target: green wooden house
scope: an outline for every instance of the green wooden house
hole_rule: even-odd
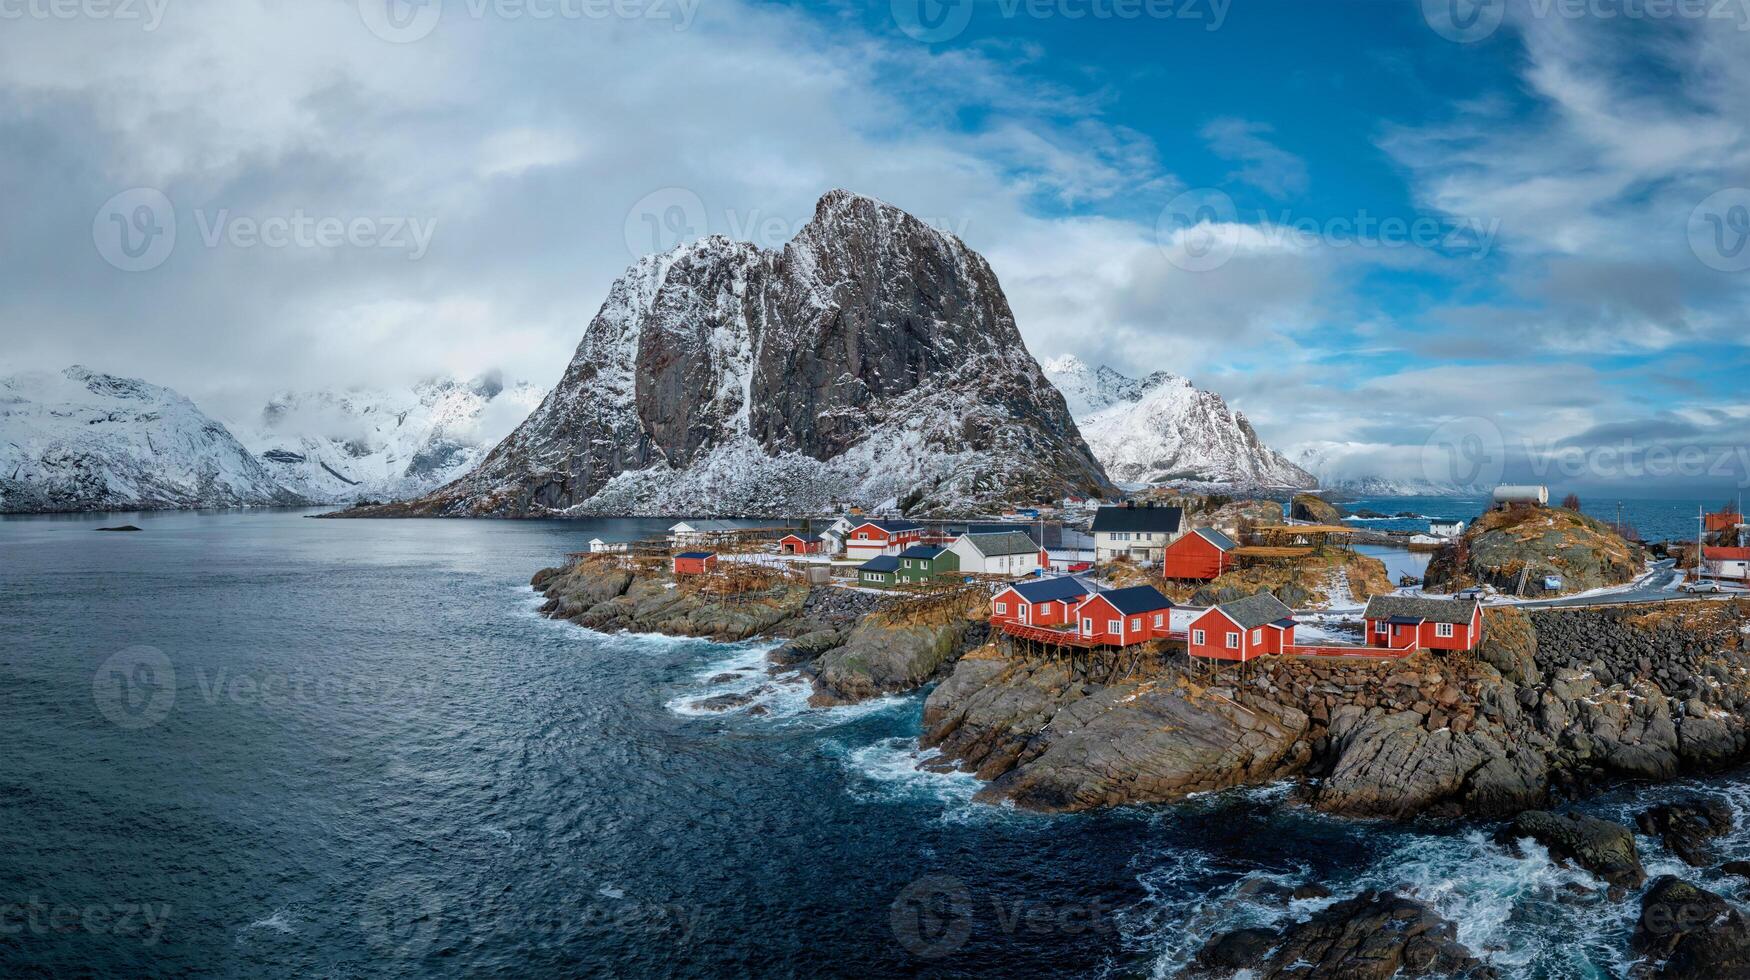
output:
[[[901,552],[898,557],[900,565],[897,575],[900,584],[921,584],[942,576],[957,573],[959,569],[959,555],[947,548],[924,545],[914,545]]]
[[[871,559],[858,567],[858,580],[861,585],[888,588],[896,584],[898,575],[901,568],[900,559],[891,555],[881,555]]]

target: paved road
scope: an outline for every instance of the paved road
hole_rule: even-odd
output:
[[[1698,598],[1711,599],[1726,598],[1745,593],[1735,590],[1719,595],[1692,595],[1679,589],[1685,575],[1676,568],[1673,560],[1664,560],[1656,564],[1654,569],[1632,588],[1607,594],[1515,603],[1522,608],[1553,608],[1646,603]]]

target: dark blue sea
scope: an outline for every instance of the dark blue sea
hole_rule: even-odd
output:
[[[1692,540],[1696,537],[1698,510],[1717,511],[1728,501],[1721,499],[1639,499],[1581,494],[1582,512],[1603,521],[1613,523],[1620,518],[1635,528],[1646,541]],[[1370,510],[1390,516],[1386,518],[1353,520],[1357,525],[1382,530],[1426,531],[1429,519],[1472,521],[1489,507],[1489,499],[1484,496],[1409,496],[1367,498],[1340,501],[1348,511]],[[1400,518],[1398,514],[1413,514],[1411,518]]]
[[[1572,897],[1561,886],[1584,879],[1534,853],[1515,859],[1487,841],[1491,827],[1419,828],[1328,819],[1292,804],[1287,785],[1094,815],[1041,816],[973,803],[974,779],[917,770],[921,695],[826,711],[808,710],[802,687],[778,684],[755,700],[766,712],[703,713],[700,698],[764,685],[763,646],[596,633],[539,618],[527,578],[594,536],[634,538],[664,522],[324,521],[278,512],[0,519],[0,976],[376,977],[477,976],[1168,976],[1214,931],[1308,914],[1322,902],[1281,902],[1279,890],[1319,880],[1344,897],[1363,887],[1403,887],[1458,921],[1460,938],[1512,976],[1620,976],[1635,904]],[[1645,840],[1649,868],[1706,880]],[[1695,786],[1750,805],[1733,778]],[[1595,803],[1594,810],[1626,815],[1633,795]],[[135,535],[94,530],[125,519],[145,528]],[[1750,857],[1750,832],[1738,833],[1729,856]]]

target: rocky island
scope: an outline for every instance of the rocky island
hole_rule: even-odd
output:
[[[674,579],[663,567],[595,556],[534,576],[549,615],[599,629],[650,630],[731,640],[764,637],[784,641],[770,653],[772,674],[789,674],[813,684],[813,705],[834,705],[928,687],[920,746],[934,751],[931,765],[971,772],[986,783],[979,800],[1052,813],[1170,802],[1208,791],[1292,781],[1300,805],[1354,819],[1501,821],[1501,847],[1534,839],[1555,858],[1586,868],[1618,900],[1645,883],[1635,828],[1696,866],[1712,863],[1708,840],[1733,826],[1733,814],[1682,799],[1643,815],[1634,828],[1563,812],[1564,804],[1616,785],[1718,772],[1750,761],[1750,663],[1744,602],[1531,611],[1490,609],[1486,640],[1473,655],[1419,653],[1395,662],[1281,658],[1216,671],[1161,648],[1139,663],[1022,657],[989,633],[987,604],[964,600],[930,606],[865,592],[805,585],[779,576],[729,598]],[[1215,936],[1192,972],[1226,976],[1242,968],[1263,976],[1493,976],[1488,967],[1453,941],[1450,926],[1406,895],[1356,895],[1278,933]],[[1712,897],[1734,912],[1721,924],[1645,942],[1668,976],[1701,976],[1750,947],[1750,933],[1726,898]],[[1280,950],[1324,949],[1325,967],[1297,973]],[[1643,899],[1654,916],[1679,885],[1655,886]]]

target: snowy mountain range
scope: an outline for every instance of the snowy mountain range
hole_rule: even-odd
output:
[[[1105,366],[1093,369],[1071,354],[1046,363],[1044,373],[1059,388],[1087,443],[1113,479],[1125,483],[1194,482],[1252,488],[1310,489],[1318,486],[1317,478],[1262,442],[1244,415],[1230,408],[1219,395],[1196,388],[1186,379],[1161,371],[1136,380]]]
[[[499,374],[491,373],[465,383],[451,378],[422,381],[410,389],[324,390],[282,393],[271,400],[254,423],[234,427],[240,439],[256,454],[276,479],[299,495],[319,504],[404,500],[424,494],[467,473],[541,401],[544,391],[525,382],[506,386]]]
[[[1477,491],[1452,484],[1434,481],[1414,472],[1397,475],[1375,473],[1372,469],[1380,459],[1405,459],[1405,454],[1396,447],[1346,443],[1321,442],[1302,446],[1296,454],[1296,463],[1317,476],[1323,489],[1349,497],[1468,496]],[[1413,469],[1420,465],[1420,455],[1411,455],[1405,464]]]
[[[1020,337],[1003,291],[985,260],[956,239],[883,202],[835,190],[821,198],[809,223],[782,249],[772,250],[713,236],[641,260],[617,281],[585,333],[563,378],[530,417],[467,476],[409,505],[360,510],[364,515],[523,516],[590,513],[781,515],[822,511],[838,501],[899,508],[911,514],[962,512],[1001,502],[1108,493],[1113,489]]]
[[[74,366],[59,373],[29,372],[0,379],[0,513],[26,513],[203,508],[300,504],[304,501],[285,487],[221,424],[205,415],[189,400],[171,389]]]

